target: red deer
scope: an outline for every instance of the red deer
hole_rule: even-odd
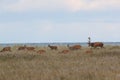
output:
[[[53,46],[49,45],[47,46],[52,50],[57,50],[57,46]]]
[[[93,53],[93,51],[91,50],[86,50],[85,53]]]
[[[69,53],[69,50],[63,50],[60,52],[58,53],[64,53],[65,54]]]
[[[103,48],[103,45],[105,45],[101,42],[95,42],[91,43],[90,38],[89,36],[88,40],[89,38],[88,46],[96,48],[99,47]]]
[[[71,50],[76,50],[81,49],[82,46],[81,45],[77,45],[71,46],[67,45],[67,47]]]
[[[27,47],[25,48],[29,51],[35,51],[35,48],[33,47]]]
[[[4,47],[0,52],[10,51],[11,53],[11,47]]]
[[[38,50],[37,53],[42,54],[47,52],[44,50]]]
[[[26,45],[19,47],[18,50],[25,50],[26,49]]]

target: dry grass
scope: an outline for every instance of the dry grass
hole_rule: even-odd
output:
[[[4,52],[0,53],[0,80],[120,80],[120,48],[118,45],[117,47],[113,46],[106,46],[106,48],[102,49],[92,49],[92,53],[84,53],[88,50],[90,50],[89,48],[85,47],[84,47],[80,50],[74,51],[70,51],[69,54],[65,54],[57,53],[65,49],[69,49],[68,48],[64,46],[60,46],[58,47],[58,51],[52,50],[51,50],[47,47],[36,47],[36,51],[40,49],[42,49],[46,50],[46,53],[42,54],[39,54],[33,51],[19,51],[17,50],[18,46],[14,46],[13,48],[12,46],[12,52]],[[1,47],[0,49],[1,51]]]

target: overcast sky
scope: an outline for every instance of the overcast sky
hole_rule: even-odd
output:
[[[87,42],[89,36],[91,37],[92,41],[116,42],[120,42],[120,0],[0,0],[0,43],[29,43],[56,42]]]

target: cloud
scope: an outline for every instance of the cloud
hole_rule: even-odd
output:
[[[24,22],[14,22],[4,23],[0,23],[0,30],[1,28],[0,34],[1,38],[1,42],[34,42],[50,42],[48,41],[57,42],[85,42],[87,41],[87,37],[90,36],[92,39],[92,41],[118,41],[120,40],[119,33],[120,35],[119,29],[120,31],[120,23],[112,23],[106,22],[108,23],[102,22],[81,22],[83,23],[77,22],[65,23],[59,22],[52,22],[47,20],[41,21],[37,20],[39,21],[32,21],[28,23],[23,21]]]
[[[37,22],[33,21],[28,22],[20,21],[16,21],[12,22],[8,22],[0,23],[0,29],[1,29],[0,33],[4,34],[8,34],[9,35],[13,33],[14,34],[15,33],[19,35],[20,33],[22,37],[22,34],[27,35],[32,34],[30,35],[41,34],[41,35],[44,34],[44,35],[48,33],[49,34],[51,32],[54,25],[53,26],[52,22],[48,21],[50,22],[46,21],[35,21]]]
[[[119,9],[120,7],[120,0],[56,0],[58,1],[54,0],[15,0],[17,1],[13,0],[12,0],[12,4],[10,1],[9,3],[5,1],[1,2],[2,6],[1,4],[0,9],[4,10],[5,11],[19,12],[32,11],[30,10],[34,11],[32,10],[43,11],[54,11],[61,10],[65,11],[76,12],[82,10],[101,10],[114,8],[115,9]]]
[[[33,21],[28,24],[27,22],[12,22],[4,23],[0,23],[0,30],[1,28],[0,33],[0,35],[2,39],[1,42],[5,43],[4,42],[10,43],[9,42],[11,43],[12,42],[36,42],[40,41],[44,40],[42,41],[47,41],[49,37],[52,33],[53,29],[54,31],[53,26],[54,25],[50,22],[46,21],[37,21],[35,22]]]

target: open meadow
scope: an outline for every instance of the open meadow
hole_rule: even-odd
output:
[[[4,52],[0,52],[0,80],[120,80],[120,46],[105,46],[105,48],[93,49],[88,48],[90,47],[83,47],[79,50],[69,50],[67,46],[58,46],[58,50],[52,50],[48,47],[38,47],[36,46],[34,51],[24,50],[20,50],[19,52],[18,47],[20,46],[14,46],[11,48],[11,52],[8,51]],[[45,50],[45,52],[41,53],[37,53],[38,50]],[[68,50],[67,52],[61,51],[63,50]],[[2,48],[3,47],[0,47],[0,51]]]

